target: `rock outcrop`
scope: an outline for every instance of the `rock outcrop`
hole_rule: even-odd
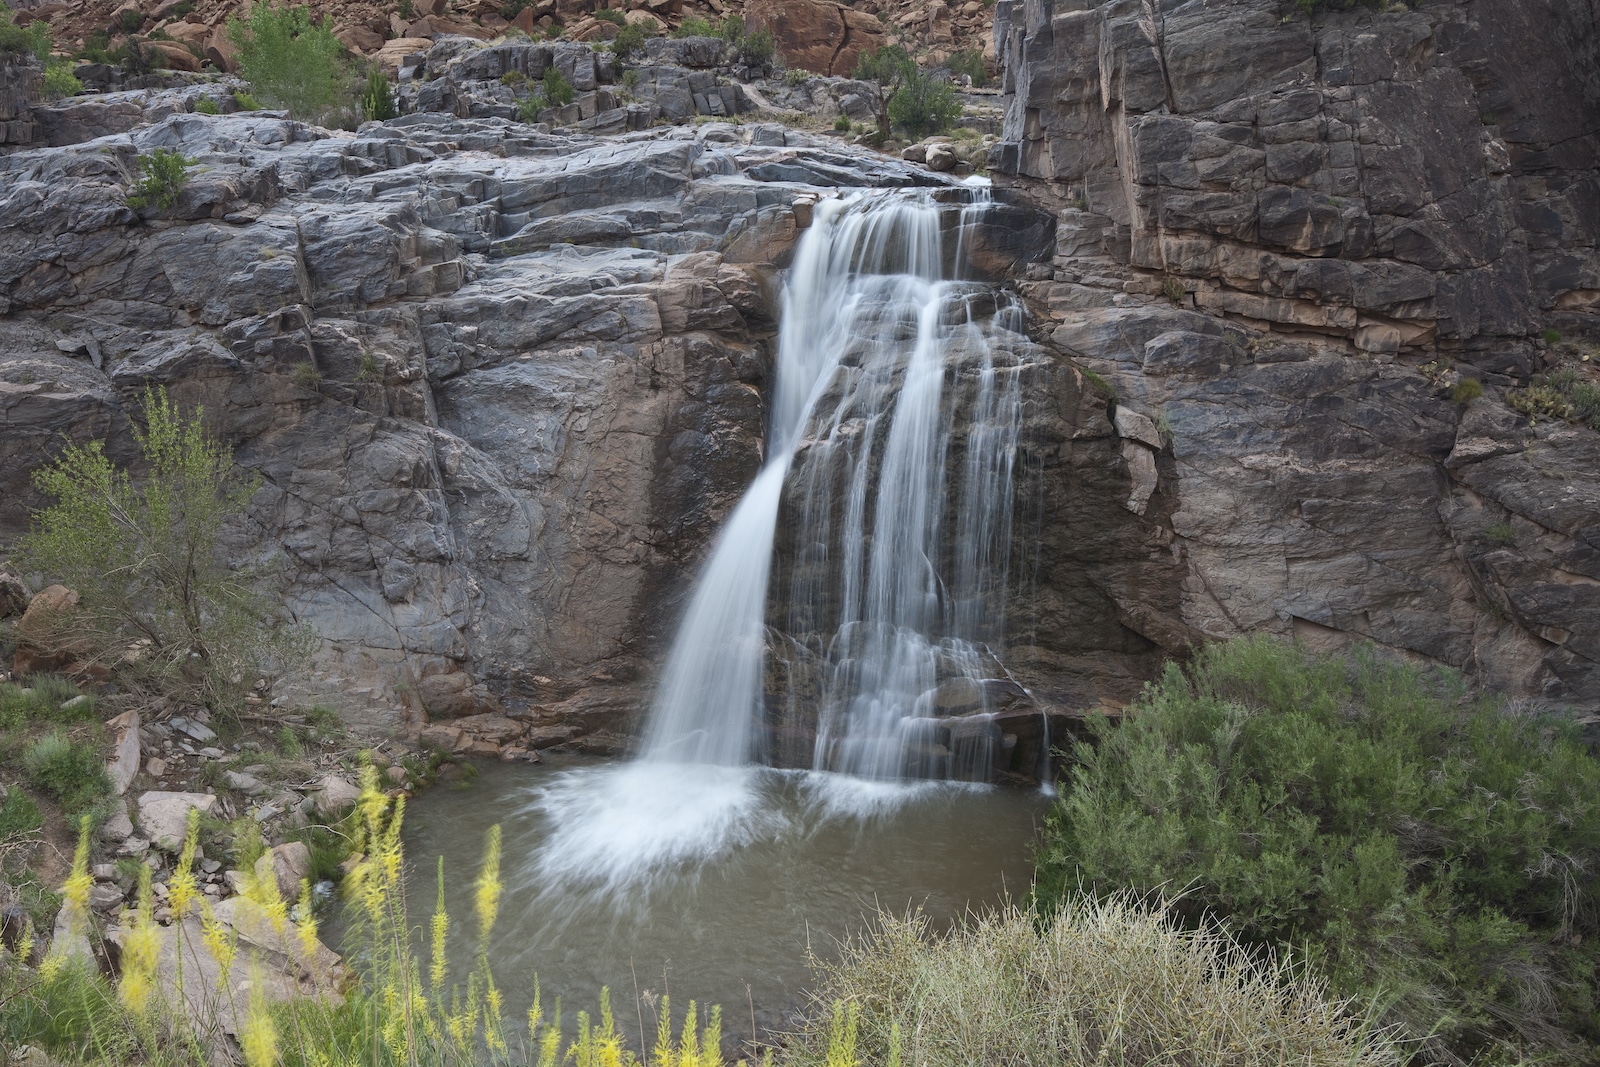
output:
[[[794,207],[848,186],[945,182],[924,170],[771,125],[671,127],[613,138],[427,112],[338,136],[269,114],[171,115],[123,134],[0,157],[0,411],[0,542],[13,543],[39,499],[27,476],[69,440],[101,439],[120,463],[137,455],[129,432],[145,385],[164,385],[183,406],[198,406],[261,483],[229,556],[275,576],[290,613],[326,639],[309,694],[338,704],[357,725],[419,730],[428,718],[512,713],[530,752],[561,720],[622,734],[697,560],[761,459],[774,275],[800,231]],[[125,205],[138,153],[173,147],[198,160],[179,202],[164,216]]]
[[[1055,322],[1049,343],[1114,383],[1132,483],[1127,504],[1158,520],[1145,561],[1123,554],[1105,591],[1118,607],[1121,627],[1173,652],[1188,639],[1268,630],[1335,647],[1359,640],[1467,671],[1509,692],[1591,707],[1600,701],[1600,435],[1582,423],[1532,422],[1507,406],[1508,394],[1560,360],[1593,385],[1592,343],[1600,334],[1600,39],[1595,6],[1436,0],[1405,10],[1303,14],[1274,0],[1145,4],[1134,0],[1000,0],[995,36],[1006,61],[1006,138],[990,158],[1003,183],[1057,215],[1055,267],[1022,285],[1038,312]],[[1589,340],[1557,353],[1555,332]],[[1178,610],[1158,609],[1175,588]]]

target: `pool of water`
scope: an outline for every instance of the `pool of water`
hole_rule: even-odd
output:
[[[641,1018],[651,1018],[647,994],[670,992],[677,1017],[689,999],[723,1005],[725,1049],[733,1055],[744,1041],[788,1029],[811,975],[807,954],[829,958],[839,939],[859,931],[878,909],[920,908],[940,924],[966,910],[1027,893],[1037,823],[1047,801],[1042,795],[956,783],[883,784],[831,774],[645,763],[623,764],[552,760],[544,766],[485,765],[466,787],[441,786],[421,795],[408,809],[405,835],[413,925],[425,926],[434,900],[437,857],[444,856],[447,900],[456,930],[451,963],[460,976],[472,962],[472,892],[489,826],[502,825],[504,893],[489,957],[511,1018],[521,1017],[538,977],[546,1002],[560,995],[568,1024],[577,1009],[595,1010],[601,986],[611,987],[619,1023],[637,1043]]]

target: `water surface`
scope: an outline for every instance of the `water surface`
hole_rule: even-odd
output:
[[[832,957],[838,939],[860,930],[874,910],[919,907],[941,923],[967,909],[1026,894],[1036,822],[1045,802],[1041,795],[949,782],[885,783],[811,772],[651,763],[615,764],[553,760],[544,767],[487,765],[468,788],[439,787],[419,797],[407,814],[406,849],[414,870],[408,889],[413,925],[424,925],[432,907],[437,856],[444,856],[449,906],[459,937],[452,949],[456,975],[470,964],[471,893],[489,825],[502,824],[505,888],[490,958],[512,1019],[521,1017],[537,974],[547,1001],[562,996],[568,1028],[577,1009],[595,1010],[601,985],[612,987],[619,1022],[637,1038],[639,1020],[634,991],[671,992],[677,1015],[690,998],[723,1004],[727,1053],[754,1034],[786,1029],[810,976],[806,953]]]

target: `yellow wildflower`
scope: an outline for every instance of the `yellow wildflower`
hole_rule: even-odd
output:
[[[277,1033],[275,1024],[266,1006],[259,975],[252,978],[248,1012],[239,1032],[239,1038],[247,1067],[278,1067]]]
[[[141,865],[137,908],[134,921],[126,937],[122,951],[122,975],[118,989],[121,1000],[128,1009],[136,1014],[143,1013],[148,1005],[150,995],[154,988],[160,953],[160,937],[154,921],[150,868]]]
[[[499,876],[501,853],[501,826],[495,823],[489,828],[483,867],[476,886],[475,903],[480,930],[480,938],[486,944],[491,930],[497,917],[499,899],[502,891],[502,886]]]

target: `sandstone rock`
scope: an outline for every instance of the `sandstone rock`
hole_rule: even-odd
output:
[[[255,866],[254,873],[259,882],[274,878],[280,899],[287,901],[297,901],[301,894],[301,881],[309,878],[311,873],[311,857],[309,849],[303,842],[295,841],[273,847],[259,857]]]
[[[361,795],[360,788],[346,779],[337,775],[330,774],[320,780],[314,793],[316,810],[325,817],[336,817],[341,816],[354,807]]]
[[[124,795],[139,771],[141,762],[141,748],[139,731],[140,717],[137,710],[131,710],[114,718],[107,723],[108,727],[117,731],[113,758],[107,769],[116,796]]]
[[[880,47],[884,42],[884,27],[873,17],[827,0],[751,0],[744,11],[747,23],[752,29],[765,28],[772,32],[778,54],[786,66],[808,70],[827,75],[851,76],[861,52]]]
[[[77,592],[60,585],[50,585],[32,597],[16,627],[18,641],[13,668],[19,676],[33,673],[65,669],[86,651],[74,642],[66,634],[72,609],[76,607],[79,598]]]
[[[149,791],[139,795],[136,801],[138,812],[138,826],[156,847],[168,852],[176,852],[181,848],[186,835],[189,812],[194,810],[204,814],[210,813],[218,801],[215,795],[189,792]]]
[[[949,144],[937,143],[925,146],[925,160],[928,167],[935,171],[952,171],[958,162],[955,153]]]

